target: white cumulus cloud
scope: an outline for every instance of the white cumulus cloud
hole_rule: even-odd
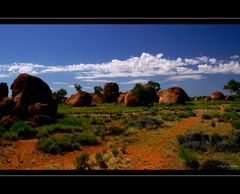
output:
[[[183,81],[187,79],[191,79],[196,80],[204,79],[205,77],[201,75],[175,75],[177,76],[172,76],[166,79],[164,82],[171,81]]]
[[[239,55],[234,55],[229,58],[233,59],[238,59],[239,57]]]
[[[54,74],[67,72],[71,76],[75,79],[79,79],[83,81],[92,82],[109,82],[110,78],[114,79],[119,77],[126,78],[131,78],[135,79],[126,83],[131,84],[139,77],[164,76],[172,76],[170,77],[178,76],[181,80],[180,76],[192,75],[199,74],[208,74],[227,73],[240,74],[239,55],[231,56],[232,60],[228,61],[210,57],[206,56],[197,57],[193,58],[185,58],[179,57],[172,59],[165,58],[162,53],[155,55],[143,52],[140,56],[131,57],[125,60],[114,59],[108,62],[103,63],[91,64],[92,63],[87,64],[79,63],[79,64],[51,66],[32,63],[15,63],[3,65],[0,65],[0,77],[5,77],[14,76],[20,73],[27,73],[35,75],[44,74]]]
[[[120,84],[128,84],[126,85],[131,84],[136,84],[137,83],[146,84],[149,80],[140,79],[136,79],[134,80],[133,80],[125,82],[120,82]]]

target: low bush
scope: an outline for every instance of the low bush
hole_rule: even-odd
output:
[[[211,122],[211,126],[215,128],[216,127],[216,123],[215,122]]]
[[[231,123],[233,124],[231,124],[234,129],[240,129],[240,120],[236,120]]]
[[[240,117],[237,112],[227,112],[223,114],[222,117],[223,119],[228,120],[236,120],[240,118]]]
[[[207,160],[200,166],[200,170],[226,170],[230,169],[229,164],[226,162],[219,160]]]
[[[183,135],[177,136],[178,142],[186,148],[200,151],[204,152],[207,151],[207,144],[210,140],[208,135],[201,133],[186,133]]]
[[[164,122],[162,120],[154,118],[148,117],[144,118],[142,118],[135,121],[132,121],[127,124],[130,126],[144,128],[148,127],[153,128],[161,127],[162,126]]]
[[[185,166],[186,166],[190,168],[198,168],[199,165],[197,165],[198,161],[197,163],[197,158],[196,154],[192,151],[183,147],[182,145],[180,148],[179,154],[180,158],[182,158],[184,160]]]
[[[186,139],[184,135],[178,135],[177,138],[179,144],[181,145],[185,143],[186,141]]]
[[[111,127],[109,128],[111,135],[121,135],[125,133],[126,131],[126,129],[125,128],[115,127]]]
[[[186,118],[196,116],[196,113],[192,111],[188,111],[188,112],[177,113],[177,116],[180,118]]]
[[[83,153],[81,154],[77,157],[76,158],[74,164],[75,168],[78,170],[85,170],[87,167],[89,170],[89,166],[90,167],[88,163],[89,157],[90,156],[86,153]]]
[[[95,158],[97,163],[101,169],[107,169],[108,167],[107,161],[106,160],[104,156],[105,154],[100,152],[95,154]]]
[[[18,132],[14,131],[9,131],[5,132],[3,135],[2,133],[2,138],[6,140],[14,141],[18,140]]]
[[[208,120],[212,118],[209,114],[202,114],[202,119],[204,119]]]
[[[119,152],[117,148],[113,148],[112,151],[112,152],[115,158],[116,157],[119,155]]]
[[[102,137],[106,136],[106,132],[102,126],[97,126],[96,129],[97,129],[95,133],[95,135]]]
[[[63,154],[70,151],[77,150],[80,148],[80,143],[76,142],[74,142],[70,136],[66,136],[62,138],[51,137],[45,138],[41,138],[38,142],[36,146],[37,150],[44,151],[42,152],[49,153],[55,155],[59,154]]]
[[[80,143],[82,145],[98,145],[99,142],[98,142],[97,138],[93,133],[88,131],[85,131],[81,133],[78,133],[70,135],[71,138],[73,142],[78,143]]]
[[[219,143],[222,142],[223,138],[221,135],[217,134],[213,134],[212,136],[211,134],[210,141],[212,145],[215,145]]]

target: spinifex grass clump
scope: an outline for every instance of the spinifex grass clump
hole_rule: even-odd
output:
[[[229,163],[225,162],[226,161],[217,160],[213,160],[209,159],[211,160],[207,160],[204,162],[203,163],[200,168],[200,170],[229,170],[230,168]]]
[[[78,157],[76,157],[74,165],[77,170],[82,170],[89,169],[90,167],[90,165],[88,163],[89,158],[89,154],[85,153],[80,154]]]
[[[56,123],[48,125],[45,125],[37,128],[38,134],[37,136],[39,137],[48,136],[48,134],[52,134],[57,132],[66,133],[81,132],[86,128],[87,124],[87,122],[85,118],[83,117],[78,117],[66,116],[68,117],[58,118],[56,121]]]
[[[75,150],[79,150],[80,148],[80,143],[76,142],[74,142],[70,136],[66,136],[62,138],[51,137],[47,138],[43,138],[39,140],[36,147],[37,149],[38,150],[55,155],[59,154],[63,154],[67,152]]]
[[[10,140],[11,140],[26,139],[34,138],[36,136],[37,132],[37,131],[27,124],[25,122],[21,121],[18,121],[12,125],[9,130],[2,128],[1,132],[3,139]]]
[[[240,128],[240,119],[233,121],[231,125],[232,125],[233,128],[239,130]]]
[[[177,116],[180,118],[185,118],[192,117],[196,116],[196,113],[192,111],[186,111],[188,112],[183,112],[177,113]]]
[[[177,137],[179,144],[184,146],[184,147],[189,149],[198,150],[203,152],[207,151],[207,145],[209,141],[209,136],[202,133],[185,133],[187,134],[177,136]]]
[[[199,168],[199,164],[197,160],[197,157],[195,153],[189,149],[187,149],[181,146],[180,149],[179,153],[180,159],[181,157],[184,161],[185,166],[190,168],[193,169],[197,169]]]
[[[46,153],[55,154],[53,155],[59,154],[63,154],[67,152],[80,149],[80,145],[97,145],[98,143],[98,141],[96,137],[93,133],[86,131],[87,132],[73,134],[69,135],[65,135],[65,136],[61,138],[53,137],[48,137],[42,138],[38,141],[37,145],[37,149]]]

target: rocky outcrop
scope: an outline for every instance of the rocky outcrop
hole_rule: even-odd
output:
[[[1,82],[0,85],[0,101],[4,100],[3,99],[3,98],[8,97],[8,88],[7,83],[5,83]]]
[[[2,118],[4,116],[11,115],[15,106],[15,104],[12,98],[11,97],[7,97],[3,99],[0,103],[0,118]]]
[[[92,97],[92,104],[101,103],[102,102],[103,94],[99,93],[97,94],[93,94]]]
[[[211,97],[211,100],[224,100],[224,94],[218,91],[216,91],[212,93],[210,97]]]
[[[11,86],[12,92],[12,97],[5,97],[0,103],[0,113],[1,125],[7,127],[18,119],[27,121],[31,121],[35,116],[41,115],[51,117],[51,120],[53,120],[57,113],[57,109],[58,105],[57,100],[53,95],[52,97],[52,92],[49,87],[44,81],[37,77],[26,74],[20,74],[14,81]],[[49,122],[44,123],[49,125]]]
[[[142,103],[141,102],[138,97],[135,96],[132,92],[128,92],[125,97],[124,100],[124,105],[126,106],[130,106],[132,107],[137,106],[141,106]]]
[[[66,101],[65,103],[69,105],[72,105],[74,107],[91,106],[92,98],[93,97],[89,94],[91,93],[89,93],[82,91],[80,92],[79,92],[70,96]]]
[[[125,95],[126,97],[127,93],[120,93],[120,94],[117,100],[119,104],[120,103],[124,103]]]
[[[185,102],[190,100],[189,96],[187,94],[182,88],[178,87],[173,87],[163,90],[159,96],[160,96],[159,101],[159,103],[164,104],[174,104],[178,103],[181,104],[185,104]]]
[[[224,100],[229,101],[234,101],[235,100],[233,96],[226,96],[225,95]]]
[[[119,87],[117,83],[113,82],[109,82],[105,84],[103,90],[103,95],[102,102],[107,103],[112,103],[117,102],[117,98],[118,98],[120,94],[119,91]]]
[[[150,85],[146,84],[145,86],[139,85],[134,87],[131,91],[127,93],[124,99],[124,104],[127,106],[146,106],[153,103],[158,101],[158,97],[155,89]]]
[[[14,116],[10,115],[2,117],[0,121],[0,125],[6,129],[9,129],[13,123],[14,124],[18,119],[18,118]]]

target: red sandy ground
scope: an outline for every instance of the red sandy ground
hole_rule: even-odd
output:
[[[186,118],[182,119],[176,126],[169,128],[165,128],[154,131],[144,131],[138,135],[140,139],[138,143],[127,145],[125,157],[131,160],[131,166],[125,170],[158,169],[164,170],[162,169],[170,170],[174,169],[179,170],[184,168],[182,160],[178,157],[178,150],[179,146],[177,142],[176,136],[185,133],[186,128],[199,125],[202,119],[198,116],[196,117]],[[37,139],[32,139],[30,140],[21,140],[14,142],[2,142],[3,145],[0,146],[0,169],[3,170],[27,170],[62,169],[74,169],[74,163],[75,157],[84,152],[91,154],[103,151],[107,148],[106,142],[101,142],[101,144],[97,146],[82,146],[80,151],[69,152],[62,156],[61,155],[53,156],[55,155],[43,154],[35,149]]]

